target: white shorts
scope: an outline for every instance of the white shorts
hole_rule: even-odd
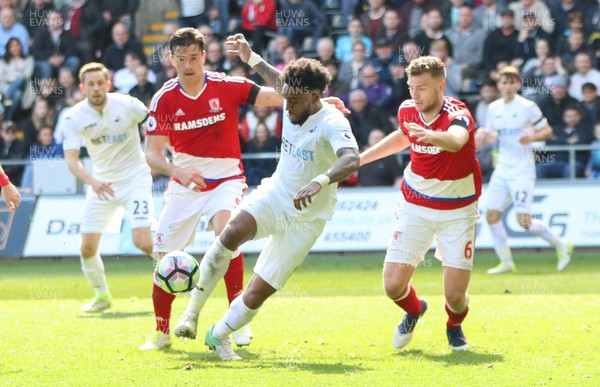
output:
[[[146,227],[150,227],[152,222],[154,211],[154,205],[152,195],[152,179],[150,173],[139,176],[132,180],[125,183],[114,183],[111,185],[114,192],[115,196],[107,200],[101,200],[93,190],[91,186],[88,186],[81,230],[82,233],[100,233],[107,232],[110,225],[117,221],[117,216],[122,216],[123,212],[130,220],[132,229]]]
[[[476,202],[462,208],[453,210],[435,210],[405,202],[402,202],[397,213],[397,220],[393,234],[386,253],[385,262],[405,264],[416,267],[424,260],[425,255],[435,240],[437,241],[437,247],[434,256],[442,262],[442,266],[468,270],[472,269],[474,256],[476,227],[476,223],[479,216]]]
[[[528,179],[507,180],[493,173],[487,188],[487,199],[485,205],[485,210],[494,210],[502,212],[508,208],[512,204],[517,213],[530,214],[534,196],[535,179],[527,178]]]
[[[204,214],[209,221],[217,212],[224,210],[231,211],[241,203],[244,191],[247,187],[244,180],[236,179],[223,182],[213,190],[202,192],[196,192],[174,181],[170,182],[168,187],[164,194],[164,202],[160,214],[154,244],[154,252],[170,252],[174,250],[182,250],[193,242],[200,219]]]
[[[279,200],[271,193],[259,188],[251,193],[239,209],[248,213],[253,216],[257,223],[257,233],[254,239],[261,239],[270,235],[269,240],[261,252],[254,268],[254,272],[270,285],[278,291],[282,288],[293,273],[302,263],[317,239],[322,233],[326,223],[326,219],[317,219],[304,221],[300,220],[294,215],[284,215],[283,208]]]

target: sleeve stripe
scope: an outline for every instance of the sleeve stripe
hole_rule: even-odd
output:
[[[159,100],[165,93],[177,87],[178,83],[176,79],[172,79],[172,80],[167,82],[153,97],[150,106],[150,111],[155,111]]]

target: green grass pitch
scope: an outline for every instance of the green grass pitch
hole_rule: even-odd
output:
[[[497,276],[485,275],[486,269],[497,264],[493,254],[478,253],[470,288],[470,313],[463,326],[472,348],[469,352],[453,353],[447,348],[441,267],[431,254],[418,270],[414,280],[419,296],[428,300],[429,309],[418,326],[412,342],[405,350],[397,351],[391,347],[392,334],[403,313],[384,296],[381,282],[382,254],[311,255],[279,294],[268,300],[252,323],[254,342],[238,352],[244,361],[223,363],[204,347],[203,340],[174,340],[172,348],[163,352],[140,352],[138,348],[154,329],[151,299],[151,261],[143,259],[106,259],[107,275],[115,301],[112,309],[102,314],[84,314],[77,308],[91,297],[91,291],[81,274],[77,260],[0,261],[0,385],[36,386],[40,385],[209,386],[387,386],[420,385],[526,386],[541,385],[574,386],[600,386],[600,252],[577,252],[571,265],[562,273],[556,272],[554,254],[529,251],[515,253],[518,270],[516,274]],[[199,325],[199,339],[210,325],[220,318],[226,309],[224,287],[221,283],[203,311]],[[174,319],[180,317],[188,298],[180,295],[173,305]],[[246,281],[250,275],[256,257],[246,259]]]

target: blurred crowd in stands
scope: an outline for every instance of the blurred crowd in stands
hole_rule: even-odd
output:
[[[172,7],[179,11],[177,22],[164,24],[164,43],[155,43],[149,56],[135,33],[136,14],[140,6],[150,6],[138,0],[0,0],[0,125],[2,152],[0,159],[54,159],[62,157],[62,135],[57,129],[63,112],[84,98],[78,87],[77,71],[82,64],[99,60],[110,69],[115,92],[127,93],[149,104],[153,95],[165,81],[175,76],[175,70],[169,61],[168,39],[179,26],[198,27],[205,37],[206,69],[248,77],[261,84],[262,80],[247,66],[227,55],[223,42],[230,33],[242,32],[255,50],[279,69],[300,56],[316,57],[330,70],[333,80],[327,94],[342,98],[353,113],[348,117],[360,147],[366,148],[397,128],[396,113],[401,102],[410,97],[406,81],[405,68],[413,59],[423,55],[434,55],[445,61],[447,72],[447,95],[462,99],[472,108],[478,128],[485,125],[488,104],[498,97],[495,80],[500,69],[507,64],[518,66],[522,75],[522,95],[537,102],[554,130],[554,137],[547,145],[600,145],[600,0],[204,0],[172,0]],[[278,152],[281,135],[281,109],[242,106],[240,136],[244,154]],[[342,185],[380,186],[398,184],[408,156],[399,154],[364,167]],[[568,152],[551,152],[540,150],[538,164],[538,178],[569,177]],[[576,177],[600,178],[600,149],[575,152]],[[249,185],[255,185],[274,171],[276,159],[251,158],[244,161]],[[20,165],[6,165],[5,170],[15,184],[28,189],[32,183],[31,168]],[[480,147],[478,154],[485,179],[489,178],[494,165],[494,145]]]

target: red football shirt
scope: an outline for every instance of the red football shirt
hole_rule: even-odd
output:
[[[201,92],[196,96],[190,96],[184,92],[177,77],[167,82],[154,96],[151,102],[146,136],[159,135],[168,136],[173,152],[173,163],[178,166],[199,168],[206,181],[216,181],[243,174],[238,124],[239,120],[239,108],[241,104],[254,103],[260,89],[256,84],[245,78],[228,76],[222,73],[205,72],[205,84]]]
[[[478,161],[475,154],[474,137],[474,121],[470,112],[464,103],[453,98],[445,96],[443,106],[436,118],[429,123],[425,121],[423,115],[418,112],[412,99],[404,101],[399,108],[398,115],[399,127],[411,142],[411,161],[405,170],[403,182],[401,189],[407,201],[411,203],[435,209],[447,210],[461,208],[475,202],[481,194],[481,173]],[[418,142],[415,138],[408,135],[408,130],[404,127],[403,122],[414,122],[428,129],[439,131],[447,131],[451,125],[457,124],[466,128],[469,133],[469,141],[457,152],[446,151],[439,147],[430,144]]]

